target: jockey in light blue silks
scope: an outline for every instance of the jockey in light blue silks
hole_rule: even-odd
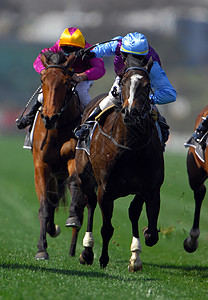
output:
[[[118,94],[120,92],[121,88],[119,84],[124,68],[124,62],[123,58],[129,54],[131,54],[136,57],[142,60],[148,61],[151,56],[153,60],[153,65],[149,75],[151,83],[151,88],[153,92],[149,96],[153,105],[158,104],[166,104],[175,101],[177,95],[176,91],[170,83],[164,70],[162,69],[160,59],[158,55],[154,49],[150,46],[146,38],[143,34],[136,32],[127,34],[125,37],[116,37],[110,42],[98,45],[91,50],[90,55],[94,52],[94,57],[99,58],[106,56],[109,57],[115,55],[114,65],[114,69],[117,75],[114,83],[107,97],[102,100],[89,117],[85,122],[92,120],[102,111],[113,104],[114,104],[115,98],[112,92],[116,88]],[[85,126],[81,127],[78,131],[75,131],[75,134],[79,140],[85,139]],[[166,142],[168,138],[168,134],[167,136],[163,138]],[[164,122],[165,119],[161,116]],[[167,124],[165,125],[169,128]]]

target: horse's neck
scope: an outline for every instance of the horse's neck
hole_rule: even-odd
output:
[[[81,106],[78,99],[76,95],[75,95],[69,100],[70,102],[67,109],[66,108],[66,112],[64,116],[65,121],[68,121],[66,122],[71,123],[78,119],[81,116],[82,110]]]

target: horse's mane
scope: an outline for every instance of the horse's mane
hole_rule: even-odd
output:
[[[46,55],[47,60],[56,65],[63,64],[66,60],[66,56],[62,53],[64,52],[59,51],[58,53],[55,53],[51,51],[47,51],[45,52],[44,53],[45,57]]]

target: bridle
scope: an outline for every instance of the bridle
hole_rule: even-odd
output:
[[[52,116],[50,119],[48,116],[43,115],[43,110],[41,110],[41,117],[46,129],[53,129],[57,128],[57,124],[63,113],[64,113],[68,106],[72,97],[75,93],[75,85],[71,88],[69,87],[70,79],[70,78],[73,73],[74,72],[67,70],[69,69],[62,65],[49,65],[44,69],[46,70],[50,68],[58,68],[64,70],[68,76],[67,75],[66,87],[66,91],[65,96],[64,103],[60,111]]]
[[[140,118],[144,118],[146,117],[148,113],[146,108],[149,101],[149,93],[151,89],[150,83],[148,85],[148,94],[145,101],[144,102],[140,110],[139,109],[139,113],[138,117]],[[124,78],[124,76],[129,72],[127,71],[134,70],[140,70],[146,73],[148,81],[150,82],[149,76],[149,74],[147,70],[145,68],[141,67],[133,66],[134,67],[130,67],[125,70],[123,75],[121,79],[121,87],[122,85],[123,87],[123,83],[122,81]],[[122,96],[122,90],[121,93],[121,102],[124,103]]]

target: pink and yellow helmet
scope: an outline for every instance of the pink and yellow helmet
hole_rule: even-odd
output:
[[[85,48],[85,39],[81,31],[77,28],[72,27],[70,28],[66,28],[61,35],[59,43],[60,47],[65,46],[71,46]]]

